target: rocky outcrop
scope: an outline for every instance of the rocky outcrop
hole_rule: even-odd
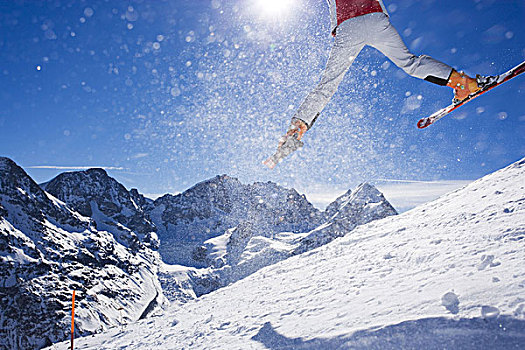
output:
[[[76,290],[76,335],[85,335],[106,329],[112,326],[139,319],[154,311],[166,302],[157,275],[161,257],[155,252],[123,229],[117,237],[113,232],[98,229],[92,218],[81,215],[63,202],[43,190],[19,167],[13,161],[0,157],[0,349],[37,349],[68,338],[72,291]],[[122,244],[135,239],[138,244]]]

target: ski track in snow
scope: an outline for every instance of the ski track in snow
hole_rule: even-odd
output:
[[[525,159],[503,170],[487,176],[463,188],[403,214],[374,222],[357,228],[349,234],[322,247],[269,266],[242,280],[181,306],[172,307],[165,314],[98,335],[76,340],[76,349],[234,349],[403,348],[407,349],[448,347],[476,349],[519,348],[525,341]],[[56,344],[54,349],[68,349],[68,343]]]

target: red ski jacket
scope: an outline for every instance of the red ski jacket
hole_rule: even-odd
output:
[[[348,19],[376,12],[382,12],[386,13],[386,10],[381,0],[327,0],[329,4],[332,24],[332,32],[339,25]]]

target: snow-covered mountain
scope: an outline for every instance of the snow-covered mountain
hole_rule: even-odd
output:
[[[76,289],[77,321],[77,335],[85,335],[124,323],[141,319],[166,302],[157,275],[160,257],[134,233],[126,228],[107,230],[91,219],[98,215],[86,211],[96,207],[97,199],[95,195],[90,197],[91,207],[80,208],[92,217],[83,216],[72,208],[81,206],[81,198],[71,207],[40,188],[22,169],[9,159],[0,156],[0,349],[36,349],[68,338],[72,291]],[[102,206],[97,219],[113,210]],[[149,243],[147,233],[141,231]],[[72,196],[65,198],[73,203]],[[89,195],[87,189],[82,195]]]
[[[180,194],[175,196],[169,194],[157,199],[148,211],[157,227],[161,243],[160,252],[166,263],[198,267],[210,267],[210,262],[206,260],[207,256],[204,241],[219,236],[243,223],[250,223],[254,234],[269,237],[273,234],[281,232],[306,232],[319,225],[323,217],[322,213],[311,205],[303,195],[298,194],[295,190],[283,188],[273,183],[257,183],[250,185],[244,185],[234,178],[224,175],[200,183]]]
[[[301,239],[299,247],[295,251],[295,253],[302,253],[325,244],[338,237],[345,235],[356,227],[367,223],[393,215],[397,215],[396,211],[380,192],[373,186],[367,183],[359,185],[355,192],[349,191],[337,199],[327,207],[325,213],[327,222],[313,230],[305,237]]]
[[[322,212],[312,206],[304,196],[299,194],[293,189],[286,189],[270,182],[247,185],[242,184],[236,179],[223,175],[200,183],[188,190],[176,196],[166,195],[156,200],[147,210],[157,227],[161,243],[160,252],[165,262],[193,267],[221,267],[226,264],[235,265],[252,237],[262,237],[275,240],[282,232],[297,233],[311,233],[306,237],[297,235],[296,238],[304,238],[300,245],[295,248],[302,252],[323,244],[363,223],[397,214],[395,210],[375,187],[368,184],[361,184],[354,192],[350,191],[339,198],[327,208],[326,212]]]
[[[96,336],[77,340],[77,349],[117,348],[122,349],[321,349],[351,348],[356,349],[522,349],[525,339],[525,158],[507,168],[487,176],[439,199],[397,216],[391,216],[359,227],[323,246],[267,267],[229,286],[172,309],[162,317],[143,321]],[[67,349],[67,344],[59,344],[56,349]]]
[[[65,203],[71,208],[82,215],[93,219],[98,228],[111,232],[127,241],[123,243],[138,250],[144,245],[157,249],[159,243],[155,232],[156,228],[142,208],[148,203],[145,198],[135,189],[129,191],[121,184],[111,177],[102,169],[90,169],[86,171],[62,173],[50,181],[41,185],[43,189]]]

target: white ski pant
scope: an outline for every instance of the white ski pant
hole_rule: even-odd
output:
[[[310,128],[317,116],[324,108],[336,91],[346,73],[357,56],[366,44],[377,49],[408,74],[421,79],[425,79],[445,86],[452,71],[451,67],[428,56],[416,56],[410,53],[397,31],[391,24],[387,15],[383,13],[372,13],[366,15],[353,18],[341,23],[337,28],[335,42],[330,54],[327,64],[319,84],[306,98],[297,111],[294,117],[304,121]]]

